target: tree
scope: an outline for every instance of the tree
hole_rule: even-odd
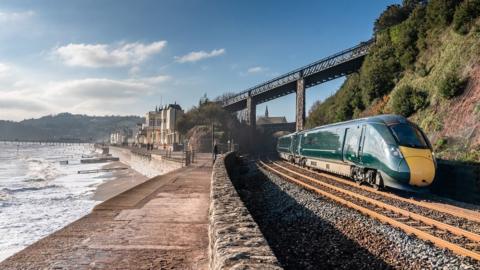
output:
[[[460,34],[467,34],[470,30],[475,20],[480,14],[480,0],[466,0],[458,6],[455,12],[453,19],[453,27],[456,32]]]
[[[400,66],[393,47],[388,33],[382,33],[377,36],[377,42],[368,55],[365,60],[360,71],[360,79],[359,84],[362,94],[362,101],[365,106],[370,105],[372,101],[390,92],[393,88],[394,84],[394,80],[400,70]]]
[[[438,27],[444,27],[449,25],[452,21],[456,6],[460,4],[461,0],[430,0],[427,6],[426,15],[428,26],[431,29]]]
[[[376,20],[374,24],[374,32],[376,33],[382,31],[403,21],[408,17],[408,14],[405,9],[401,6],[397,4],[393,5],[391,5],[387,7],[385,11],[383,11],[381,15]]]

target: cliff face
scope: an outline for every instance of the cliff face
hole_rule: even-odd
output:
[[[435,145],[436,150],[441,158],[470,161],[480,161],[480,65],[476,65],[470,72],[469,81],[463,94],[447,103],[429,108],[431,118],[436,118],[441,127],[436,130],[428,127],[426,130],[430,139]],[[411,118],[418,122],[423,123],[420,115]]]
[[[404,1],[403,5],[391,5],[380,16],[375,23],[375,43],[359,71],[349,76],[339,90],[331,97],[322,102],[317,102],[310,111],[307,123],[308,127],[373,115],[391,113],[404,115],[417,124],[426,132],[432,143],[438,156],[442,158],[469,161],[480,161],[480,0],[431,0],[427,2],[421,1]]]

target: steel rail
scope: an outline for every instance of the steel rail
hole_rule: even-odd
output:
[[[465,237],[471,240],[476,242],[480,242],[480,235],[476,234],[454,226],[440,222],[436,220],[393,206],[389,205],[383,202],[356,193],[318,180],[309,176],[299,173],[274,163],[274,165],[279,167],[287,171],[307,179],[315,183],[337,191],[375,205],[381,208],[383,208],[401,215],[409,217],[413,219],[434,227],[451,232],[453,234],[460,235]]]
[[[308,172],[334,180],[351,186],[383,196],[393,199],[399,200],[404,202],[413,204],[432,210],[459,217],[475,222],[480,223],[480,213],[478,213],[478,217],[472,216],[461,212],[457,212],[453,210],[449,209],[442,208],[441,206],[437,206],[427,202],[423,202],[411,199],[404,198],[400,196],[389,193],[378,191],[370,187],[364,186],[360,186],[357,184],[352,182],[330,174],[326,173],[317,172],[312,170],[308,170]],[[302,170],[306,169],[294,164],[287,164],[296,167]],[[278,163],[277,161],[273,163]]]
[[[306,188],[322,195],[348,207],[352,208],[362,213],[378,220],[384,223],[387,223],[404,231],[408,234],[413,234],[422,240],[429,241],[442,248],[446,248],[459,255],[466,256],[480,261],[480,253],[475,252],[464,248],[454,243],[445,240],[411,226],[389,217],[359,205],[340,197],[296,179],[269,166],[262,161],[258,162],[265,168],[276,173],[289,180]]]

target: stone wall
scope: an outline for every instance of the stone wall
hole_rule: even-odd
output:
[[[232,172],[234,168],[236,156],[231,153],[219,157],[214,165],[211,182],[211,199],[209,213],[209,251],[210,269],[282,269],[260,230],[242,201],[239,196],[232,183],[228,171]]]
[[[126,148],[110,146],[109,149],[109,153],[115,157],[119,157],[120,161],[129,166],[136,171],[148,177],[153,177],[164,174],[182,167],[183,163],[164,159],[159,155],[152,154],[151,157],[146,156],[134,153],[132,153],[130,149]]]

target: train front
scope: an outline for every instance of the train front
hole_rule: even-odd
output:
[[[389,126],[389,127],[397,141],[399,145],[399,149],[403,158],[398,169],[401,171],[408,171],[410,175],[409,181],[409,185],[420,188],[429,186],[434,180],[436,168],[436,162],[433,154],[432,149],[427,137],[425,135],[417,126],[408,122],[403,123],[397,123]]]

